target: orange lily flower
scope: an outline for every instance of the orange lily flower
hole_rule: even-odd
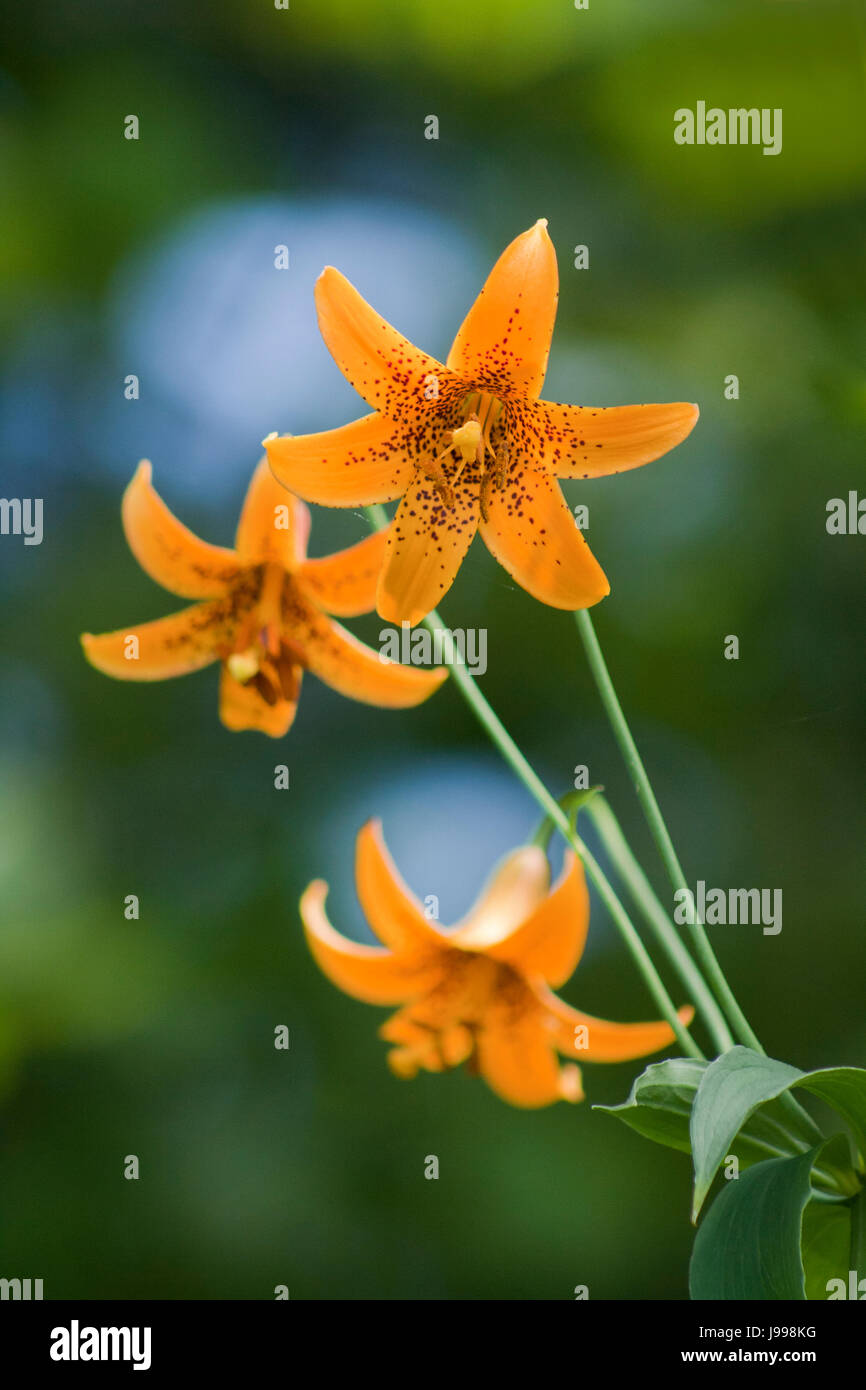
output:
[[[120,679],[150,681],[184,675],[219,660],[222,664],[219,703],[221,721],[230,730],[255,729],[277,738],[286,732],[293,721],[305,668],[348,698],[385,707],[412,707],[429,697],[447,675],[446,669],[420,670],[383,662],[377,654],[326,615],[354,616],[371,610],[386,540],[385,531],[374,534],[345,550],[322,558],[306,559],[310,519],[307,507],[277,484],[263,458],[254,472],[243,507],[233,550],[202,542],[173,515],[151,485],[151,465],[143,460],[123,496],[122,519],[128,543],[139,564],[158,584],[183,597],[204,600],[176,614],[135,627],[81,638],[87,660],[103,673]]]
[[[328,348],[346,378],[373,409],[373,413],[340,428],[306,436],[270,437],[263,443],[275,475],[292,491],[312,502],[345,508],[402,499],[389,539],[377,596],[377,609],[386,622],[420,622],[448,590],[478,528],[493,555],[522,587],[549,606],[570,610],[593,606],[609,592],[609,583],[578,528],[556,480],[598,477],[635,468],[666,453],[690,434],[699,409],[688,403],[633,405],[602,409],[539,401],[559,296],[555,251],[544,218],[513,241],[501,255],[459,331],[444,365],[411,344],[379,316],[335,268],[326,268],[315,285],[319,326]]]
[[[311,951],[324,974],[344,992],[367,1003],[403,1005],[380,1029],[380,1036],[394,1045],[387,1062],[399,1077],[414,1077],[421,1068],[438,1073],[467,1061],[502,1099],[518,1107],[536,1108],[561,1100],[576,1102],[583,1098],[581,1074],[574,1062],[561,1067],[557,1054],[593,1062],[617,1062],[641,1057],[668,1046],[676,1036],[666,1022],[616,1024],[576,1011],[551,991],[569,979],[582,955],[589,922],[589,898],[581,861],[569,852],[560,878],[551,890],[548,858],[538,846],[523,846],[505,857],[470,913],[453,929],[442,931],[433,926],[397,872],[383,840],[378,821],[365,824],[356,841],[356,885],[361,906],[384,948],[352,942],[333,929],[325,912],[326,882],[313,881],[302,896],[300,909]],[[694,1010],[686,1006],[678,1015],[688,1025]]]

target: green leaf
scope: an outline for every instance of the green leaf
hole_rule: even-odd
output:
[[[757,1110],[798,1086],[820,1097],[833,1107],[851,1127],[862,1153],[866,1153],[866,1071],[848,1067],[819,1070],[807,1073],[743,1047],[736,1047],[719,1057],[706,1068],[692,1110],[690,1131],[695,1170],[695,1185],[692,1219],[696,1219],[720,1164],[731,1148],[736,1135]],[[799,1108],[799,1118],[793,1117],[799,1131],[797,1138],[803,1146],[819,1142],[822,1136],[805,1111]],[[786,1114],[785,1125],[790,1128],[791,1121]]]
[[[849,1255],[848,1268],[856,1272],[858,1279],[866,1279],[866,1190],[861,1190],[850,1204],[850,1213],[851,1217],[850,1228]]]
[[[627,1101],[615,1106],[596,1105],[592,1108],[615,1116],[641,1135],[661,1144],[685,1152],[690,1152],[689,1119],[692,1105],[707,1064],[692,1058],[675,1058],[651,1065],[635,1080]]]
[[[854,1135],[860,1153],[866,1160],[866,1071],[851,1066],[817,1070],[803,1075],[798,1085],[823,1099],[847,1121]]]
[[[629,1097],[624,1103],[614,1106],[597,1105],[592,1107],[614,1116],[645,1137],[682,1152],[691,1152],[690,1113],[708,1064],[692,1058],[675,1058],[650,1065],[634,1082]],[[777,1108],[771,1106],[752,1117],[726,1152],[735,1153],[743,1167],[779,1154],[783,1141],[778,1125],[782,1117]]]
[[[696,1236],[689,1272],[690,1296],[696,1300],[802,1300],[806,1299],[804,1268],[800,1249],[803,1214],[811,1194],[810,1171],[821,1146],[817,1145],[803,1154],[761,1162],[725,1187],[711,1207]]]
[[[845,1204],[813,1201],[808,1203],[803,1215],[801,1251],[805,1274],[805,1295],[808,1300],[821,1301],[828,1298],[827,1286],[830,1279],[842,1279],[847,1289],[848,1277],[851,1221],[851,1209]]]

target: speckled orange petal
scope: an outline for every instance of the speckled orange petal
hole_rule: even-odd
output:
[[[480,1073],[495,1092],[508,1103],[522,1108],[537,1108],[549,1105],[559,1100],[577,1101],[584,1099],[579,1070],[576,1066],[560,1067],[550,1034],[543,1025],[543,1015],[527,988],[525,994],[507,996],[497,995],[488,1010],[477,1036],[477,1056]]]
[[[666,1020],[622,1024],[602,1020],[573,1009],[550,991],[540,987],[535,992],[548,1013],[553,1041],[562,1054],[574,1060],[596,1062],[615,1062],[636,1059],[668,1047],[675,1042],[675,1035]],[[692,1006],[684,1006],[678,1010],[678,1018],[688,1027],[695,1013]]]
[[[297,711],[297,700],[281,699],[269,706],[252,683],[242,684],[234,679],[223,664],[220,680],[219,709],[221,723],[231,731],[256,730],[275,738],[283,736],[292,725]],[[294,673],[299,686],[303,671],[299,666]]]
[[[454,489],[454,505],[449,507],[442,501],[427,478],[420,477],[408,488],[391,526],[384,565],[380,576],[377,595],[377,611],[386,622],[415,625],[431,611],[450,588],[477,529],[479,510],[479,486],[477,482],[460,483]]]
[[[200,539],[173,515],[151,484],[151,464],[143,459],[125,491],[122,504],[122,520],[128,543],[138,563],[161,586],[181,597],[196,599],[209,598],[223,594],[240,572],[238,557],[229,549],[208,544]]]
[[[417,460],[420,456],[433,457],[435,443],[428,436],[428,418],[412,423],[398,423],[375,412],[336,429],[301,436],[273,436],[263,442],[274,476],[287,488],[315,504],[335,507],[360,506],[391,501],[402,495],[413,475]]]
[[[355,866],[357,894],[368,923],[382,942],[396,953],[428,953],[432,950],[445,950],[443,936],[433,928],[423,912],[419,903],[402,879],[385,845],[380,821],[370,820],[362,829],[357,837]]]
[[[488,519],[480,522],[481,534],[490,551],[519,584],[537,599],[553,607],[571,610],[593,606],[609,593],[608,581],[582,535],[555,479],[539,470],[516,466],[509,475],[507,487],[501,490],[490,489],[487,500]]]
[[[593,408],[537,401],[513,407],[509,420],[519,430],[523,458],[562,478],[578,479],[599,477],[626,471],[653,461],[671,450],[689,435],[699,416],[699,406],[687,403],[633,405],[605,408]]]
[[[307,560],[296,574],[297,581],[316,604],[330,613],[343,617],[355,616],[371,611],[375,605],[376,589],[386,549],[388,528],[384,528],[346,549],[321,558]]]
[[[571,976],[583,953],[589,924],[589,896],[582,863],[576,855],[568,851],[560,879],[532,913],[505,938],[487,949],[487,954],[510,965],[525,977],[538,977],[555,986],[561,985]]]
[[[128,627],[100,635],[83,634],[81,640],[87,661],[105,674],[120,679],[140,681],[154,681],[183,675],[202,668],[216,660],[222,651],[230,648],[237,624],[236,607],[231,598],[200,603],[173,615],[141,625]],[[137,647],[130,641],[137,638]]]
[[[550,885],[550,874],[547,856],[538,846],[525,845],[509,853],[497,867],[473,907],[447,936],[448,944],[469,951],[485,951],[501,960],[506,958],[493,949],[511,938],[512,933],[543,903]]]
[[[547,230],[547,222],[542,219],[515,239],[500,256],[459,331],[447,359],[448,368],[496,393],[537,397],[544,379],[556,312],[558,293],[558,275],[555,251]]]
[[[328,890],[326,882],[315,880],[306,890],[301,898],[300,911],[311,951],[322,972],[342,991],[365,1002],[376,1004],[390,1004],[403,1003],[437,982],[441,973],[440,969],[427,963],[421,966],[397,958],[387,950],[350,941],[335,930],[327,918],[324,905]]]
[[[414,346],[375,311],[344,276],[332,267],[327,267],[317,281],[315,293],[320,331],[335,361],[346,378],[371,407],[392,418],[405,418],[406,414],[429,410],[434,386],[438,397],[463,390],[459,378],[434,358]]]
[[[424,669],[382,661],[378,652],[362,643],[346,630],[304,601],[287,586],[283,599],[283,628],[287,642],[302,654],[303,664],[321,680],[350,699],[383,707],[398,708],[416,706],[433,694],[448,674],[446,668]]]
[[[239,557],[246,565],[273,562],[292,572],[304,561],[310,527],[310,514],[305,504],[279,483],[271,471],[267,458],[263,458],[257,466],[250,482],[237,529],[236,546]]]

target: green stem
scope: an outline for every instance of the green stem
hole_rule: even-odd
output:
[[[673,965],[705,1023],[719,1052],[727,1051],[735,1044],[718,1004],[632,851],[612,809],[603,796],[597,794],[585,802],[586,814],[594,825],[608,855],[631,897]]]
[[[389,524],[389,518],[384,506],[378,503],[365,505],[364,510],[370,523],[375,530],[381,530]]]
[[[685,894],[684,902],[694,904],[693,898],[641,758],[624,715],[608,671],[588,610],[576,611],[574,616],[586,653],[591,670],[634,787],[675,892]],[[697,957],[738,1039],[747,1046],[761,1054],[764,1050],[742,1011],[718,962],[699,914],[693,910],[690,925]]]
[[[582,790],[571,791],[559,798],[558,804],[568,816],[572,828],[576,833],[577,827],[577,817],[581,808],[604,790],[600,785]],[[555,826],[546,815],[539,825],[532,838],[532,843],[537,845],[546,851]]]

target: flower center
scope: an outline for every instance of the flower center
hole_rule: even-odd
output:
[[[517,978],[508,966],[492,960],[480,952],[451,950],[445,958],[447,968],[443,980],[427,994],[405,1007],[382,1026],[381,1037],[396,1045],[388,1055],[388,1063],[396,1074],[408,1078],[415,1076],[420,1069],[440,1071],[456,1067],[465,1062],[471,1070],[477,1070],[476,1058],[477,1036],[490,1003],[500,988],[512,988],[511,982]]]
[[[253,686],[269,706],[284,699],[296,701],[299,687],[298,666],[298,652],[283,638],[281,630],[281,601],[286,575],[280,566],[268,563],[264,568],[260,591],[246,618],[238,628],[233,651],[226,657],[226,666],[232,678],[241,684]]]
[[[486,391],[470,391],[461,404],[462,424],[443,436],[444,449],[436,458],[422,467],[424,474],[432,480],[435,492],[446,507],[453,508],[455,501],[455,487],[468,469],[467,481],[480,481],[480,505],[482,517],[487,520],[487,508],[491,488],[504,489],[508,468],[508,452],[504,418],[500,427],[498,449],[491,443],[491,433],[504,414],[503,402]]]

